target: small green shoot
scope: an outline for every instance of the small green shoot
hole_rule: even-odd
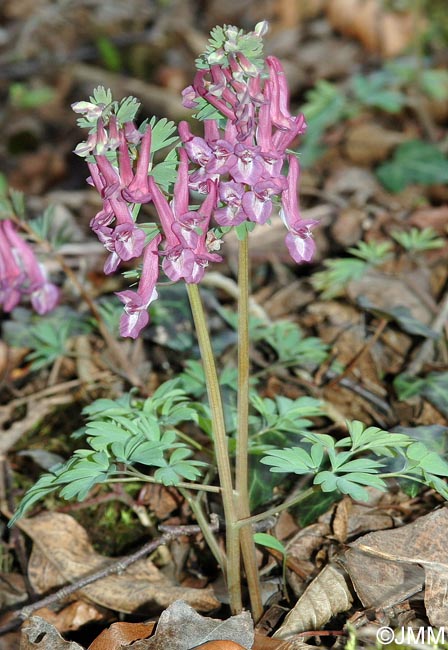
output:
[[[445,240],[442,238],[437,236],[437,233],[430,227],[421,229],[413,227],[408,231],[403,231],[395,230],[391,232],[391,236],[408,252],[422,252],[442,248],[445,244]]]
[[[448,179],[448,159],[436,145],[418,140],[401,143],[396,149],[392,160],[379,166],[376,171],[377,176],[386,189],[397,194],[410,184],[429,185],[440,183],[446,183]]]

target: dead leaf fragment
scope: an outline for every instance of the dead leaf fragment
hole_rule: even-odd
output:
[[[104,619],[104,614],[91,604],[81,600],[79,600],[69,604],[68,606],[57,612],[47,608],[42,608],[35,611],[34,615],[42,618],[53,625],[61,633],[76,630],[87,624],[100,621]]]
[[[50,623],[39,617],[31,617],[22,629],[22,634],[20,644],[20,650],[85,650],[79,645],[71,640],[71,642],[64,640],[54,626]]]
[[[405,140],[406,136],[391,130],[386,129],[378,124],[371,122],[366,122],[351,126],[346,137],[345,146],[345,152],[351,162],[362,165],[371,165],[386,160],[392,149]]]
[[[351,607],[352,598],[344,577],[341,571],[329,563],[312,582],[286,617],[283,623],[273,636],[277,638],[284,639],[308,630],[320,630],[334,616],[341,612],[346,611]]]
[[[89,646],[88,650],[119,650],[124,647],[128,646],[135,641],[145,639],[151,635],[155,627],[155,623],[133,623],[119,622],[113,624],[107,629],[102,632]]]
[[[448,541],[446,535],[446,530],[448,523],[448,509],[442,507],[410,524],[395,529],[370,533],[356,540],[346,553],[347,569],[356,590],[364,606],[384,607],[395,605],[421,589],[425,581],[425,603],[428,619],[433,626],[444,625],[448,617],[448,605],[446,601],[446,592],[448,581]]]
[[[35,590],[40,594],[63,584],[75,582],[79,578],[109,565],[113,560],[95,552],[84,528],[68,515],[60,513],[47,513],[31,519],[25,519],[18,522],[18,526],[33,539],[34,545],[29,564],[29,578]],[[148,559],[143,559],[129,566],[123,573],[111,575],[85,587],[79,592],[92,601],[106,608],[129,613],[137,611],[141,613],[159,611],[181,597],[199,611],[209,611],[220,605],[210,589],[197,589],[187,588],[174,584]]]
[[[160,616],[155,634],[149,639],[135,642],[132,646],[132,650],[185,650],[230,650],[240,650],[241,647],[247,649],[252,648],[254,638],[253,623],[250,615],[247,611],[226,620],[215,619],[202,616],[183,601],[179,600],[166,609]],[[222,646],[228,642],[233,642],[233,646]],[[209,646],[209,642],[215,642],[220,645]]]

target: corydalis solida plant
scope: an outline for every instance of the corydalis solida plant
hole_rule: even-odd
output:
[[[98,88],[88,102],[79,102],[72,107],[83,115],[79,125],[89,127],[88,140],[77,147],[76,152],[87,157],[91,182],[104,200],[102,208],[92,220],[91,227],[109,252],[104,269],[107,274],[115,271],[121,263],[143,255],[143,267],[137,289],[117,293],[125,308],[120,321],[120,335],[136,338],[148,322],[148,306],[156,298],[160,256],[162,269],[169,280],[186,282],[201,353],[208,394],[214,446],[226,526],[226,548],[224,557],[206,526],[202,525],[207,540],[223,569],[227,582],[232,610],[239,611],[242,606],[240,562],[244,565],[254,617],[258,619],[263,612],[251,525],[238,523],[250,517],[248,486],[249,342],[248,331],[248,233],[256,224],[264,225],[277,208],[287,229],[286,245],[295,262],[310,261],[315,251],[311,231],[317,222],[302,220],[299,211],[297,193],[299,170],[298,159],[287,149],[306,128],[304,115],[292,116],[289,109],[289,92],[283,67],[275,57],[263,58],[262,38],[267,29],[267,23],[259,23],[253,32],[246,34],[234,27],[214,28],[207,52],[196,62],[198,70],[192,85],[183,92],[183,106],[197,110],[196,117],[203,121],[203,137],[193,135],[187,122],[179,123],[178,169],[173,186],[158,182],[153,153],[162,145],[155,138],[158,122],[145,123],[137,130],[134,121],[137,104],[131,97],[118,105],[104,89]],[[235,472],[231,468],[218,377],[204,312],[197,286],[210,262],[220,262],[221,236],[235,227],[240,238],[239,266],[238,423]],[[160,222],[148,228],[136,219],[142,203],[153,203]],[[193,191],[199,202],[190,203]],[[196,509],[195,514],[199,521],[202,514]]]
[[[85,117],[79,123],[90,128],[88,139],[77,147],[76,153],[87,157],[91,182],[101,194],[104,206],[91,221],[92,228],[109,253],[104,269],[106,273],[113,273],[122,262],[140,257],[145,249],[142,275],[137,291],[128,290],[117,294],[125,306],[120,325],[121,335],[136,338],[148,321],[143,313],[157,296],[155,287],[158,279],[157,255],[162,258],[161,267],[170,280],[196,284],[200,282],[209,263],[223,260],[218,252],[223,232],[235,226],[247,231],[257,224],[266,224],[277,206],[287,230],[286,245],[295,262],[310,261],[315,251],[311,231],[317,222],[300,218],[297,196],[299,166],[296,156],[287,149],[306,128],[303,115],[291,116],[289,109],[289,93],[283,68],[276,57],[262,58],[262,38],[268,26],[261,22],[251,34],[245,34],[233,27],[214,28],[210,49],[197,62],[198,68],[193,84],[182,93],[184,106],[197,109],[204,125],[202,137],[192,135],[188,122],[180,122],[178,129],[181,142],[178,151],[179,161],[176,180],[171,194],[162,189],[153,173],[153,127],[145,122],[138,130],[133,121],[138,103],[130,97],[118,105],[104,89],[98,88],[88,102],[77,102],[72,108]],[[154,203],[159,219],[159,226],[148,235],[136,222],[136,215],[142,203]],[[204,198],[200,204],[190,205],[191,191]]]

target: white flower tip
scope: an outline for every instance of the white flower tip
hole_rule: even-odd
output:
[[[269,21],[265,20],[260,22],[255,26],[255,32],[258,36],[262,37],[268,32],[269,28]]]

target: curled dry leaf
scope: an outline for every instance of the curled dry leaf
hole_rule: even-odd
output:
[[[352,603],[352,598],[344,577],[341,571],[329,564],[320,573],[309,586],[293,608],[286,617],[283,623],[273,637],[284,639],[308,630],[320,630],[334,616],[349,609]]]

